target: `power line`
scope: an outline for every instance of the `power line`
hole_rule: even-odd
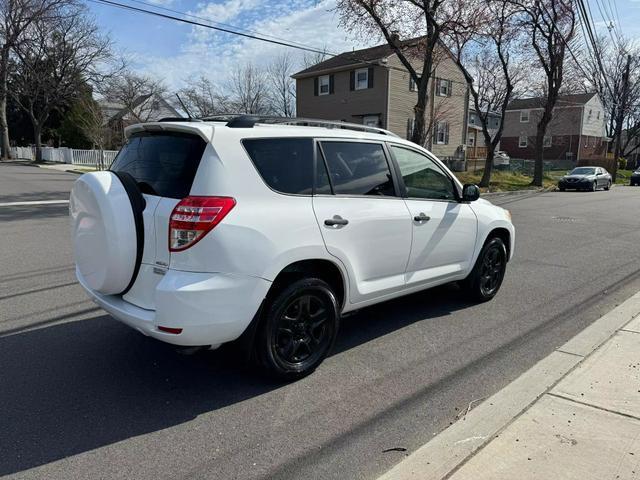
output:
[[[310,47],[300,42],[297,42],[277,36],[271,35],[229,24],[213,20],[203,17],[173,9],[159,5],[155,5],[141,0],[130,0],[128,1],[147,6],[154,9],[161,10],[207,22],[211,24],[217,25],[231,29],[235,31],[246,32],[254,35],[277,40],[305,47]]]
[[[93,3],[104,4],[127,10],[134,11],[184,23],[207,28],[252,39],[288,47],[319,54],[327,55],[327,52],[316,48],[308,47],[294,44],[289,42],[266,38],[261,36],[241,32],[227,28],[216,26],[167,14],[120,3],[110,0],[87,0]]]

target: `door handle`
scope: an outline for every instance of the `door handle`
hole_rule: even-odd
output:
[[[419,215],[414,216],[414,221],[419,222],[428,221],[432,218],[429,216],[428,216],[421,212]]]
[[[337,215],[336,215],[331,219],[325,219],[323,223],[327,226],[334,226],[339,225],[341,226],[346,225],[349,223],[347,219],[343,219],[343,218]]]

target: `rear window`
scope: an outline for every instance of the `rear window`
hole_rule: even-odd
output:
[[[132,135],[117,156],[109,170],[130,174],[137,182],[142,192],[148,194],[178,199],[188,196],[199,164],[207,143],[200,136],[174,132],[170,133],[166,132],[158,133],[146,132]]]
[[[282,193],[311,195],[313,183],[313,141],[309,138],[271,138],[269,139],[243,139],[243,144],[248,154],[262,178],[271,189]]]

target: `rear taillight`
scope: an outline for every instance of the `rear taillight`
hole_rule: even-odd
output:
[[[171,252],[181,251],[191,247],[222,221],[222,220],[236,204],[235,199],[228,197],[216,197],[190,196],[181,200],[172,211],[169,224],[169,248]]]

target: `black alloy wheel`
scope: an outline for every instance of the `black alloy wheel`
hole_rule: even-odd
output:
[[[506,270],[506,265],[508,260],[507,249],[502,239],[498,237],[490,237],[485,243],[477,259],[473,269],[469,275],[464,281],[460,282],[467,295],[473,300],[482,302],[490,300],[496,295],[502,284]]]
[[[496,293],[502,281],[504,273],[506,260],[504,254],[504,250],[496,243],[494,243],[486,250],[483,258],[480,275],[480,288],[484,296],[491,296]]]
[[[267,308],[255,343],[256,355],[262,367],[272,376],[285,380],[293,380],[311,373],[326,357],[334,344],[339,325],[339,313],[335,294],[327,283],[319,279],[307,278],[295,282],[275,296]]]

